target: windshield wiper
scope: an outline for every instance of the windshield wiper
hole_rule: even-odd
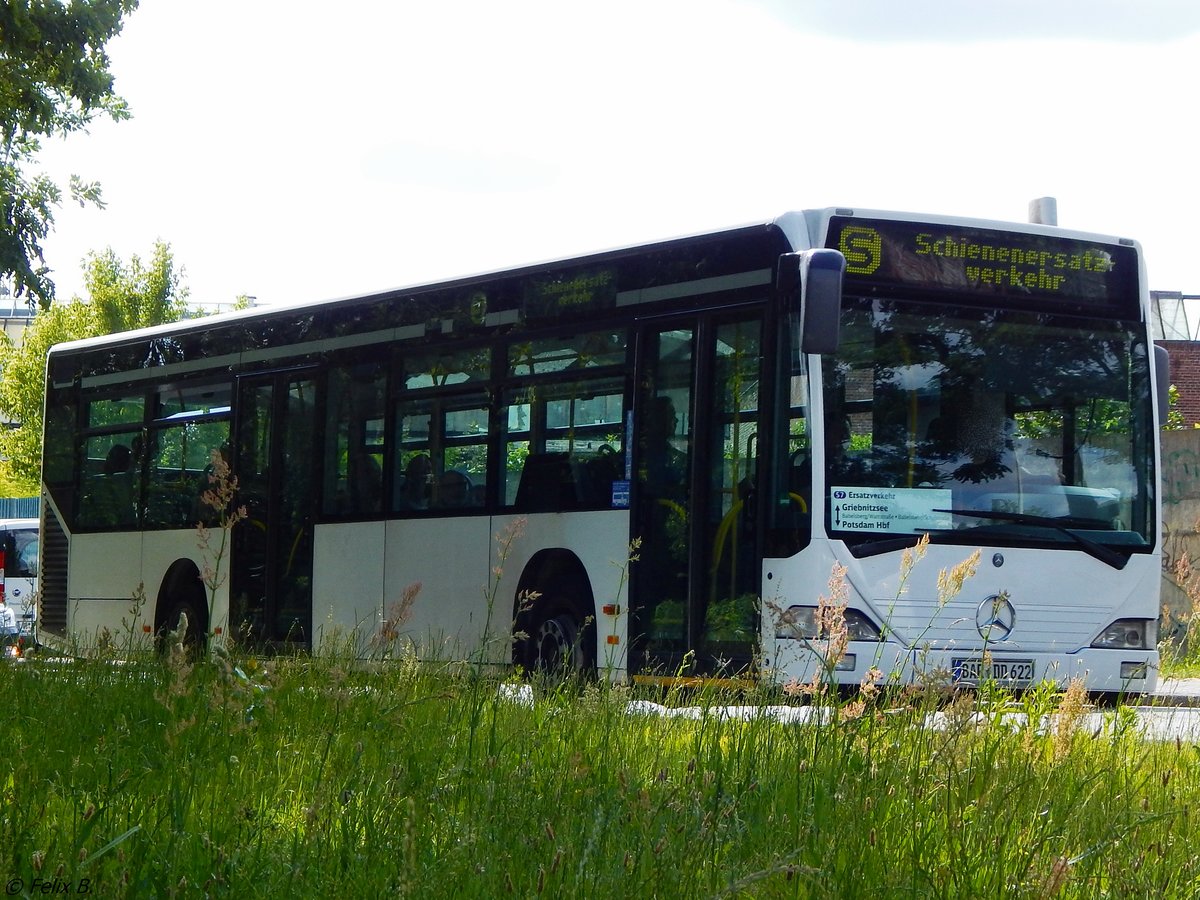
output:
[[[921,534],[912,534],[872,540],[856,544],[848,543],[847,548],[854,558],[865,558],[885,553],[908,549],[917,545],[921,539]]]
[[[990,510],[956,509],[935,509],[934,512],[941,512],[959,516],[1008,521],[1020,524],[1029,524],[1051,528],[1069,537],[1082,549],[1093,557],[1118,570],[1124,569],[1130,557],[1085,537],[1063,524],[1061,520],[1050,517],[1031,514]]]

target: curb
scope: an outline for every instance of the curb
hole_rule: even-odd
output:
[[[1152,705],[1159,706],[1194,707],[1200,706],[1200,679],[1194,678],[1185,679],[1169,679],[1161,682],[1153,692],[1142,696]]]

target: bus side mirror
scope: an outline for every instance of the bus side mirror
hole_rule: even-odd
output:
[[[800,352],[822,354],[837,352],[839,341],[840,306],[846,262],[842,252],[830,249],[815,249],[796,253],[786,254],[780,257],[778,286],[789,304],[796,304],[791,310],[798,317],[800,336]]]
[[[1167,424],[1169,411],[1170,372],[1169,355],[1167,349],[1157,344],[1153,344],[1157,393],[1159,424],[1160,428]]]

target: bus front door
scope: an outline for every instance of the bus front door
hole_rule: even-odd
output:
[[[240,378],[234,436],[235,448],[234,471],[238,479],[239,503],[245,506],[248,517],[234,528],[231,553],[230,620],[237,638],[262,647],[311,649],[313,548],[316,385],[311,376],[293,371]]]
[[[763,382],[762,315],[745,313],[736,316],[708,314],[645,327],[638,339],[638,394],[634,416],[635,482],[632,536],[642,541],[630,573],[630,663],[633,673],[650,676],[701,675],[732,677],[743,675],[752,667],[758,630],[761,549],[758,537],[755,490],[765,443],[761,441],[759,389]]]

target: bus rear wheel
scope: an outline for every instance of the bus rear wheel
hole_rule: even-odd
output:
[[[207,629],[203,610],[194,599],[180,598],[170,602],[163,620],[164,623],[159,633],[160,651],[169,654],[174,646],[181,645],[187,654],[196,656],[203,648]]]

